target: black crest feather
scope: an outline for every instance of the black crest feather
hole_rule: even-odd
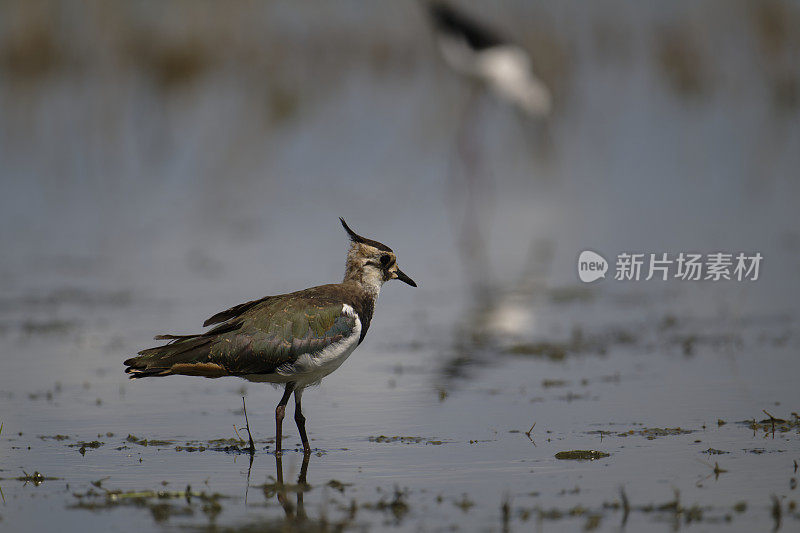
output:
[[[340,222],[347,233],[351,240],[351,241],[371,246],[383,251],[389,252],[393,252],[393,250],[387,246],[377,241],[363,237],[354,232],[347,224],[343,218],[339,217]]]

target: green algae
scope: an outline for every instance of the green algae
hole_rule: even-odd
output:
[[[143,438],[139,438],[134,435],[129,434],[126,439],[127,442],[133,443],[144,447],[151,446],[159,446],[163,447],[172,445],[175,441],[167,440],[151,439]]]
[[[644,436],[650,440],[654,439],[658,437],[682,435],[687,434],[691,434],[695,430],[684,429],[680,427],[673,428],[645,428],[638,432],[640,435]]]
[[[561,460],[587,460],[591,461],[611,456],[609,453],[596,450],[571,450],[569,451],[563,451],[555,454],[555,458]]]
[[[542,342],[518,344],[511,347],[506,352],[513,355],[519,355],[539,357],[555,361],[561,361],[566,357],[568,348],[565,344],[542,341]]]
[[[392,443],[399,442],[405,444],[412,444],[423,443],[429,445],[440,445],[444,444],[444,441],[415,436],[389,436],[382,435],[378,436],[369,436],[369,442],[382,443]]]
[[[704,453],[710,455],[716,455],[727,454],[731,452],[729,452],[717,449],[711,448],[706,449],[708,450],[704,450],[700,453]]]
[[[654,427],[652,428],[632,429],[625,431],[614,431],[596,430],[588,431],[587,434],[599,434],[603,436],[629,437],[639,435],[651,440],[661,437],[687,435],[695,432],[695,430],[678,427],[672,428],[665,427],[665,428]]]
[[[174,516],[192,516],[197,508],[211,519],[218,515],[222,510],[221,500],[229,498],[219,493],[210,493],[203,491],[193,491],[189,485],[182,491],[150,490],[132,490],[128,491],[103,489],[100,484],[92,483],[93,487],[82,493],[72,493],[77,502],[67,507],[71,509],[82,509],[96,512],[123,507],[138,507],[148,509],[157,523],[162,523]]]
[[[96,440],[94,441],[80,441],[76,443],[72,444],[68,444],[67,446],[75,448],[79,448],[78,452],[85,456],[86,451],[90,449],[97,449],[104,445],[105,443]]]
[[[754,432],[773,433],[787,433],[793,431],[800,433],[800,415],[796,412],[792,412],[789,419],[779,418],[772,415],[764,411],[770,417],[757,421],[754,419],[748,420],[744,420],[737,422],[738,425],[747,427]]]
[[[39,439],[44,440],[50,440],[61,441],[70,439],[70,436],[66,435],[58,434],[54,435],[42,435],[38,436]]]

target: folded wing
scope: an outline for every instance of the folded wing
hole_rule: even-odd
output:
[[[230,375],[273,374],[280,365],[293,364],[302,354],[313,354],[352,335],[356,330],[356,316],[352,313],[345,312],[342,304],[322,298],[289,297],[269,297],[237,306],[211,317],[205,324],[221,322],[206,333],[195,335],[161,335],[155,339],[169,339],[171,343],[141,351],[138,356],[125,361],[126,371],[133,378],[177,374],[216,377]]]

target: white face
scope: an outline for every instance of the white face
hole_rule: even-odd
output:
[[[369,245],[359,244],[358,249],[359,262],[362,269],[362,284],[371,288],[377,293],[386,281],[396,278],[398,269],[396,263],[396,258],[393,253],[383,251]]]
[[[371,266],[366,266],[363,272],[362,281],[362,285],[376,295],[379,293],[380,289],[385,281],[382,271]]]
[[[370,245],[361,243],[354,243],[348,255],[348,271],[352,271],[356,276],[352,276],[376,296],[384,282],[394,279],[398,279],[412,286],[417,286],[414,282],[398,268],[396,261],[396,257],[393,252],[380,249]]]

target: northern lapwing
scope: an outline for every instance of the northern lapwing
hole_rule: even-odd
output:
[[[287,294],[265,297],[238,305],[214,315],[204,322],[204,326],[216,325],[205,333],[193,335],[157,335],[155,340],[169,340],[169,344],[140,351],[138,356],[123,361],[131,379],[154,376],[185,375],[208,377],[236,376],[255,382],[266,382],[284,386],[284,393],[276,409],[276,454],[281,452],[281,429],[287,403],[293,392],[295,399],[295,418],[305,453],[311,452],[301,407],[302,393],[306,387],[317,384],[326,376],[338,368],[364,339],[372,320],[375,303],[383,284],[391,279],[398,279],[414,287],[416,283],[399,269],[393,250],[382,243],[357,235],[341,217],[341,223],[351,240],[343,283],[318,286]]]
[[[428,3],[428,10],[436,31],[436,41],[445,62],[456,71],[464,75],[482,80],[499,96],[511,102],[532,116],[545,116],[550,113],[552,100],[550,90],[533,72],[531,58],[525,50],[503,38],[492,29],[443,2],[433,1]]]

